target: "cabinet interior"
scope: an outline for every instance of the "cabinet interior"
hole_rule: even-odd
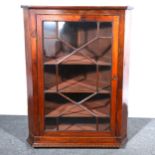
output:
[[[43,28],[43,58],[44,80],[44,101],[45,129],[52,131],[110,131],[111,97],[111,81],[112,59],[112,22],[95,22],[87,21],[81,22],[47,21],[42,22]]]

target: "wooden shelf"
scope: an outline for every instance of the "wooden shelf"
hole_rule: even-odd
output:
[[[89,123],[85,124],[81,123],[81,124],[79,123],[75,123],[77,124],[59,124],[59,131],[82,131],[80,130],[85,131],[96,131],[96,124],[87,124]],[[98,131],[106,132],[107,130],[107,132],[110,131],[110,123],[108,122],[100,124],[99,123],[99,127]],[[51,125],[47,124],[49,125],[46,124],[46,131],[57,131],[56,125]]]
[[[71,56],[62,62],[61,64],[66,65],[95,65],[95,63],[93,62],[93,58],[89,58],[92,59],[92,61],[85,57],[81,55],[73,55]],[[44,65],[56,65],[59,61],[65,57],[64,55],[63,57],[55,58],[52,59],[47,61],[47,62],[44,63]],[[97,61],[97,64],[100,65],[107,66],[111,66],[111,63],[102,61]]]
[[[96,82],[95,81],[81,80],[82,81],[78,80],[70,79],[72,80],[69,80],[62,82],[58,85],[58,88],[59,92],[64,93],[92,93],[96,92],[96,84],[95,86]],[[44,91],[46,93],[57,93],[57,89],[56,85]],[[99,89],[98,93],[109,94],[110,94],[110,90],[106,89],[103,89],[99,88]],[[106,83],[104,84],[105,88],[107,88],[109,85],[110,84]]]
[[[46,118],[51,117],[59,117],[63,111],[67,111],[65,110],[69,109],[69,112],[66,112],[64,115],[63,113],[63,117],[79,117],[77,118],[84,117],[95,117],[93,116],[89,113],[86,111],[85,111],[79,107],[72,104],[65,104],[63,105],[62,105],[51,111],[47,114],[45,116]],[[96,110],[96,108],[90,110],[95,113],[97,116],[98,117],[109,117],[109,115],[105,113],[99,112],[101,111]]]
[[[47,107],[47,109],[45,111],[45,117],[47,121],[46,124],[46,129],[49,130],[56,131],[57,129],[56,124],[52,124],[56,121],[56,118],[58,118],[59,126],[59,130],[65,130],[69,131],[74,130],[82,130],[80,129],[87,130],[92,130],[96,131],[96,118],[97,117],[99,125],[99,130],[103,131],[107,130],[105,131],[109,130],[110,118],[110,99],[108,98],[104,99],[98,98],[87,101],[83,105],[97,115],[95,117],[85,110],[79,107],[78,105],[72,104],[70,102],[66,102],[66,103],[61,105],[60,102],[53,110],[53,104],[55,105],[56,103],[52,101],[53,102],[45,102],[45,107]],[[77,123],[74,122],[77,121]]]

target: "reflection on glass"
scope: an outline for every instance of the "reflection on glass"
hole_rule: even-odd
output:
[[[72,22],[58,22],[58,31],[59,29],[58,35],[59,35],[58,37],[62,40],[70,44],[70,46],[75,47],[77,42],[77,38],[76,27],[75,28],[76,23]]]
[[[112,46],[112,23],[108,22],[55,22],[47,21],[43,23],[44,36],[43,45],[44,71],[44,87],[45,97],[44,95],[45,103],[45,129],[52,131],[101,131],[105,132],[110,131],[110,121],[111,94],[111,68]]]
[[[44,38],[48,37],[47,38],[49,37],[54,38],[56,38],[56,31],[57,33],[56,28],[56,22],[50,22],[48,21],[43,23],[43,26],[44,30],[43,28],[44,32]]]

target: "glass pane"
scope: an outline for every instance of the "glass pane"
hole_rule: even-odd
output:
[[[103,22],[101,23],[100,24],[100,30],[99,35],[103,37],[111,37],[112,35],[112,23],[110,22]]]
[[[59,37],[63,40],[67,42],[73,46],[74,47],[78,47],[84,44],[90,40],[94,37],[96,37],[97,29],[97,23],[95,22],[60,22],[58,23],[59,27]]]
[[[66,45],[71,46],[74,48],[75,46],[76,48],[77,40],[76,25],[76,23],[72,22],[58,22],[58,36],[62,41],[66,43]]]
[[[44,36],[43,43],[44,81],[44,88],[45,96],[44,94],[45,114],[45,129],[52,131],[101,131],[105,132],[110,131],[111,107],[111,71],[112,67],[111,63],[112,57],[112,23],[108,22],[55,22],[47,21],[43,23]]]
[[[56,37],[57,30],[56,32],[57,29],[56,22],[50,22],[48,21],[43,23],[43,26],[44,30],[43,28],[44,32],[44,38],[49,38],[49,37],[53,38],[57,38]]]

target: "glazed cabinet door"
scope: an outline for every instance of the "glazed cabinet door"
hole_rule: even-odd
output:
[[[38,106],[40,115],[39,118],[40,135],[63,133],[69,136],[76,133],[76,134],[81,136],[88,133],[91,135],[99,133],[110,135],[115,135],[116,129],[116,114],[117,70],[118,44],[118,16],[94,16],[88,15],[84,16],[76,15],[37,15],[37,53],[38,75],[39,79],[38,81],[39,101]]]

